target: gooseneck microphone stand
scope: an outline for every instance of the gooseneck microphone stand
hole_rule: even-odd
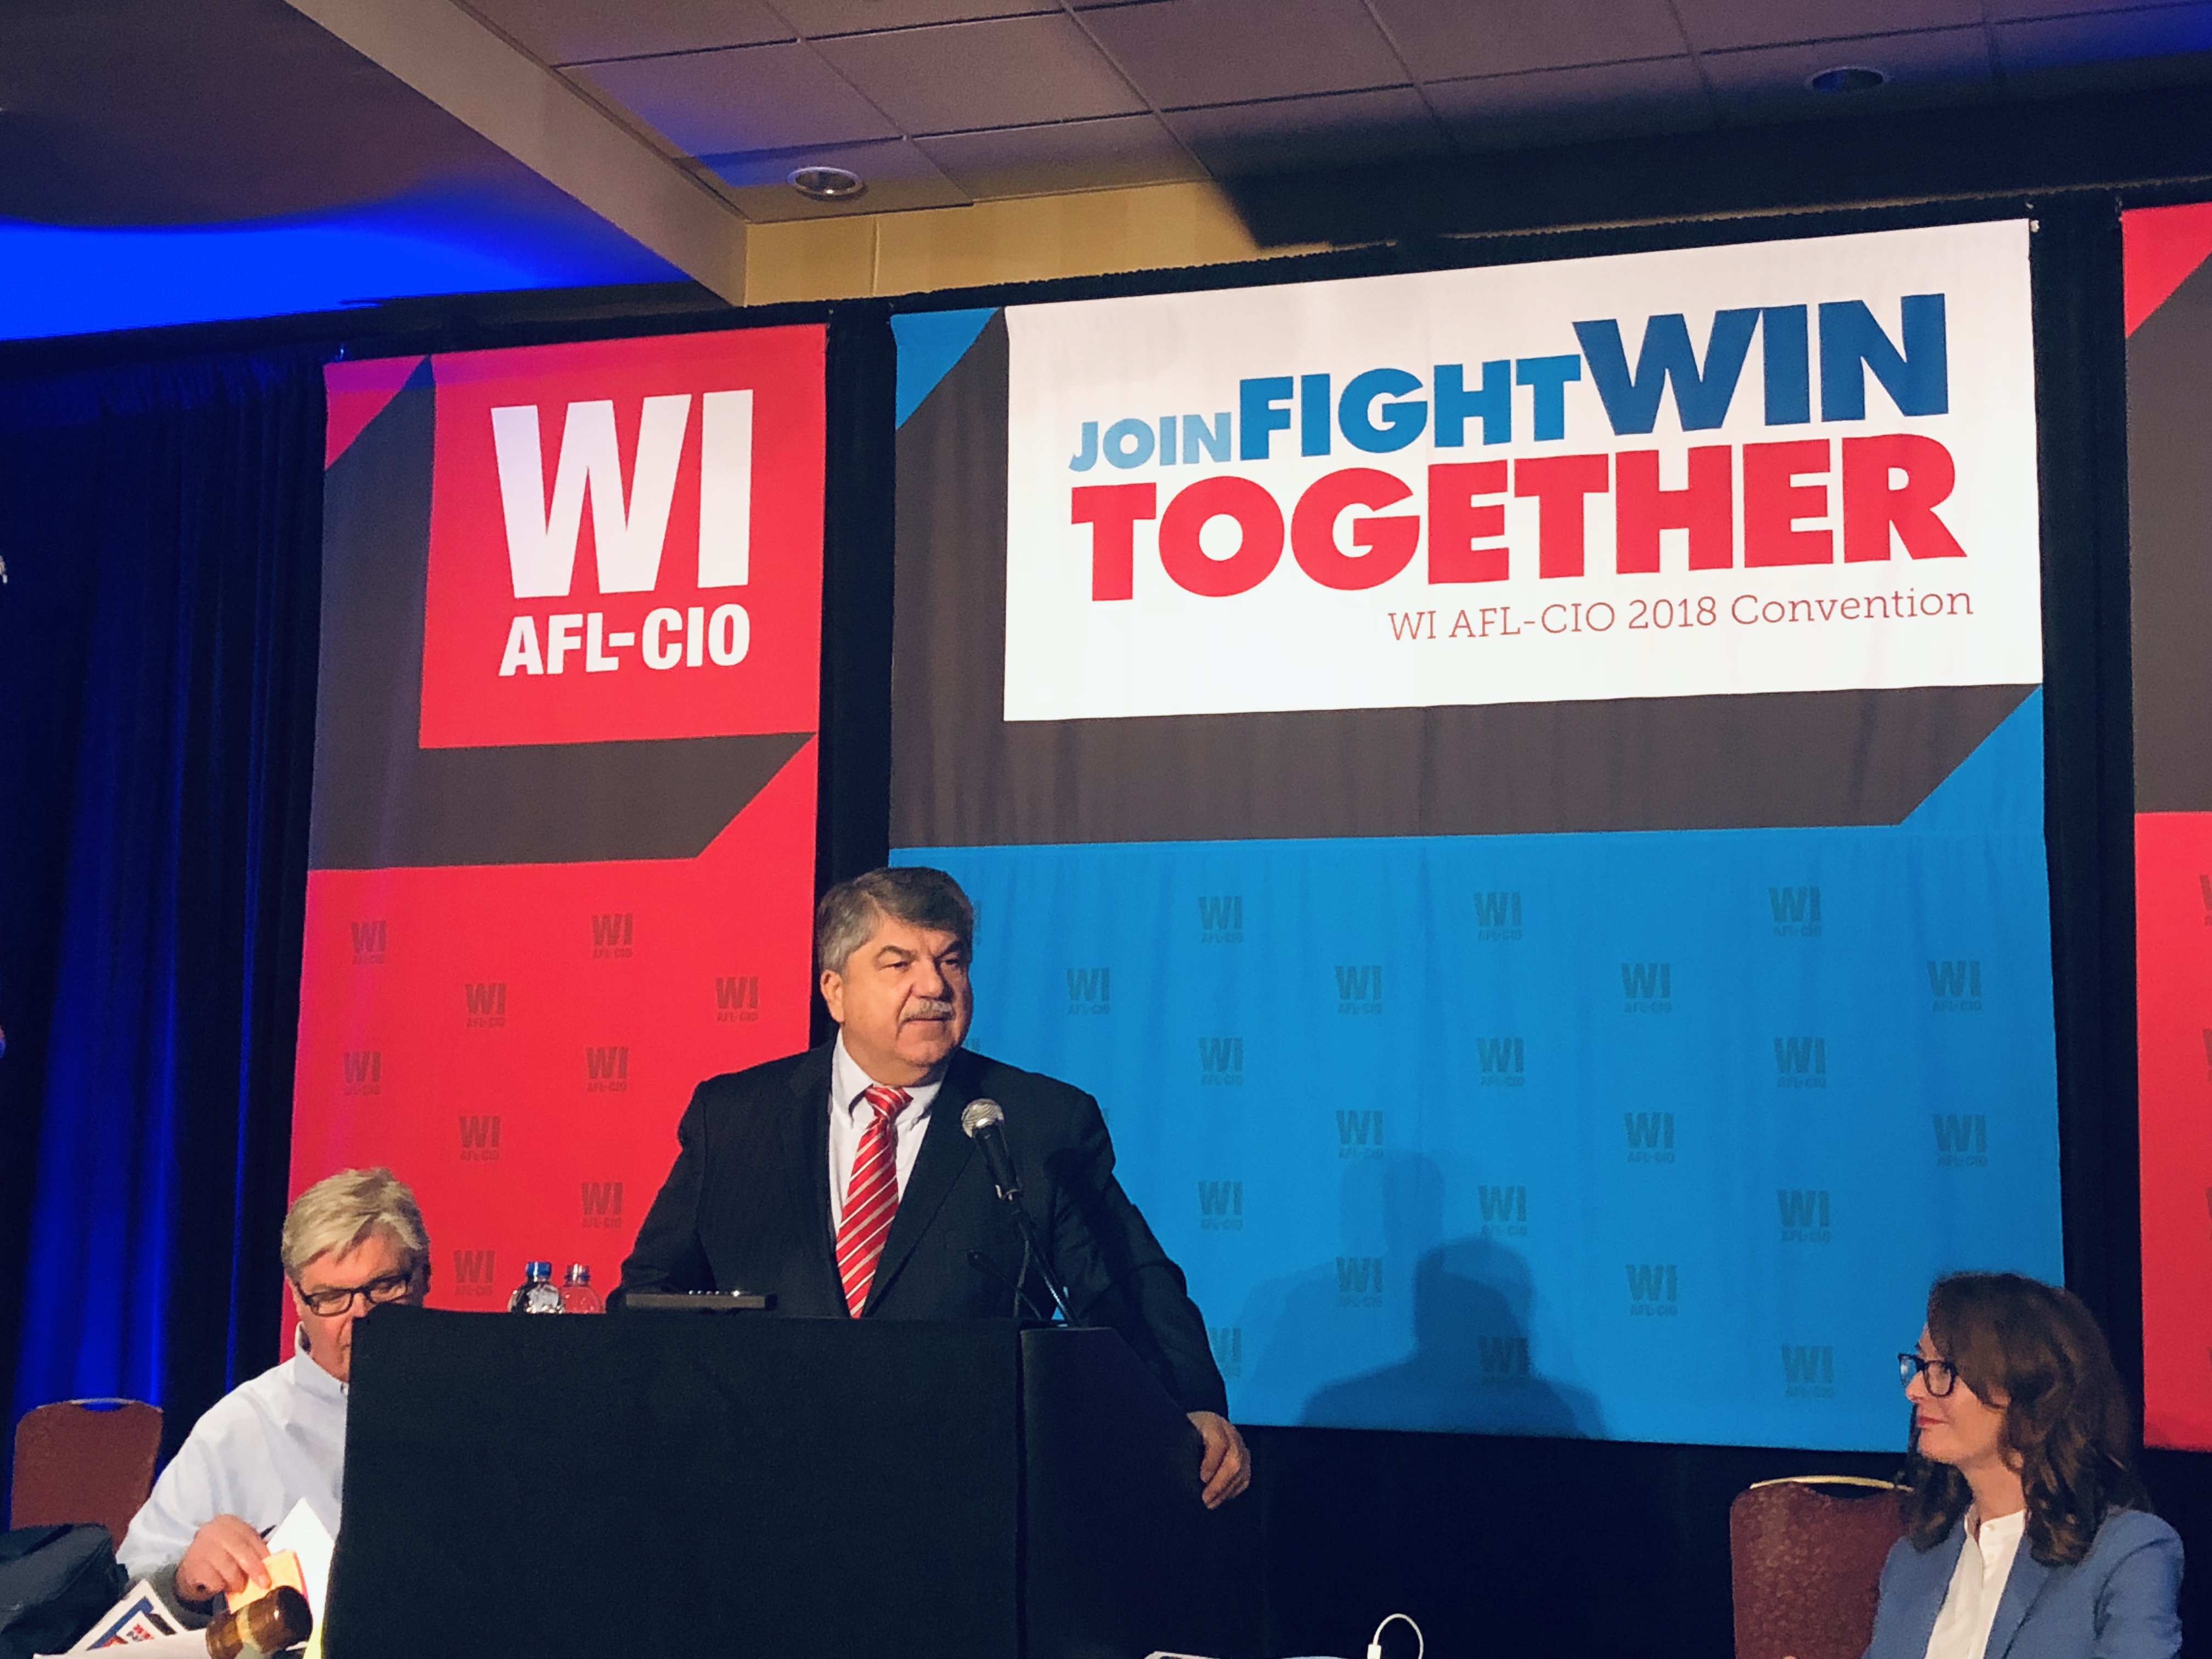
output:
[[[1070,1328],[1079,1326],[1073,1313],[1068,1291],[1059,1273],[1043,1236],[1021,1201],[1022,1186],[1005,1139],[1003,1109],[994,1100],[972,1102],[962,1113],[961,1127],[982,1151],[996,1190],[1010,1207],[1024,1242],[1025,1264],[1032,1259],[1063,1322]]]

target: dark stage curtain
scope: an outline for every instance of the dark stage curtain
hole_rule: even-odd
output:
[[[0,384],[0,1394],[20,1413],[48,1399],[123,1394],[165,1407],[172,1449],[206,1405],[276,1358],[279,1288],[276,1237],[284,1203],[314,704],[323,419],[319,352],[290,351],[175,361]]]

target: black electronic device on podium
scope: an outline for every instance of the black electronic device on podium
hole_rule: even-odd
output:
[[[1197,1432],[1116,1333],[1105,1329],[670,1314],[538,1318],[381,1308],[356,1332],[341,1535],[325,1620],[328,1659],[451,1654],[474,1659],[647,1659],[647,1656],[811,1655],[856,1659],[1135,1659],[1156,1649],[1221,1652],[1223,1521],[1200,1504]]]

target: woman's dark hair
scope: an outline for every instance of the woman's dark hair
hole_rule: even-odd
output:
[[[2046,1565],[2072,1565],[2085,1558],[2109,1509],[2150,1509],[2148,1497],[2132,1467],[2135,1422],[2104,1337],[2086,1306],[2070,1292],[2015,1273],[1961,1273],[1940,1279],[1929,1292],[1926,1323],[1936,1351],[1955,1367],[1958,1381],[1986,1403],[2006,1397],[2000,1444],[2018,1459],[2026,1501],[2025,1539],[2035,1559]],[[1907,1465],[1905,1511],[1907,1536],[1923,1552],[1942,1541],[1972,1501],[1967,1480],[1958,1469],[1918,1455],[1916,1429]]]

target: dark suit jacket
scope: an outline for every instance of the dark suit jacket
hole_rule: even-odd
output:
[[[1045,1235],[1079,1322],[1115,1328],[1184,1409],[1226,1413],[1225,1389],[1186,1282],[1114,1177],[1111,1145],[1096,1100],[1070,1085],[962,1050],[952,1055],[880,1259],[863,1317],[935,1320],[1009,1316],[1023,1255],[1021,1235],[958,1119],[966,1104],[987,1097],[1000,1103],[1025,1206]],[[622,1270],[621,1291],[738,1289],[775,1293],[779,1312],[803,1316],[849,1317],[836,1265],[827,1165],[830,1045],[701,1083],[678,1127],[679,1153]],[[1025,1288],[1034,1306],[1049,1310],[1048,1293],[1034,1273]]]
[[[2182,1542],[2170,1524],[2142,1510],[2114,1510],[2100,1524],[2087,1557],[2072,1566],[2049,1567],[2035,1560],[2023,1539],[2004,1586],[1985,1650],[1985,1659],[2170,1659],[2180,1651],[2181,1634],[2177,1609],[2183,1559]],[[1882,1573],[1875,1628],[1864,1659],[1923,1659],[1964,1546],[1963,1519],[1936,1545],[1923,1553],[1903,1539],[1893,1546]]]

